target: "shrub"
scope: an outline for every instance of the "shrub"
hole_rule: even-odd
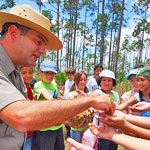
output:
[[[65,73],[61,72],[59,73],[57,73],[55,79],[55,80],[58,85],[59,86],[60,86],[64,85],[66,80],[67,80],[67,77]]]

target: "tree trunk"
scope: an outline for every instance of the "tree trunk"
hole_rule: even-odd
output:
[[[79,0],[76,0],[76,9],[75,18],[75,22],[74,35],[73,47],[73,51],[72,62],[72,67],[74,67],[74,61],[75,51],[75,47],[76,37],[76,33],[77,19],[78,16],[77,15],[78,8],[78,4]]]
[[[97,25],[96,34],[96,38],[95,49],[94,62],[94,66],[96,63],[96,57],[97,45],[98,31],[99,17],[99,6],[100,0],[98,0],[98,7],[97,20]]]
[[[103,0],[102,9],[102,19],[101,32],[101,44],[100,57],[100,64],[103,65],[103,61],[104,47],[104,29],[105,31],[104,22],[105,21],[104,18],[105,20],[104,16],[105,16],[104,12],[105,4],[105,0]]]
[[[58,2],[57,16],[57,26],[58,24],[57,31],[57,36],[59,39],[59,8],[60,6]],[[59,73],[59,51],[57,51],[57,70]]]
[[[116,55],[115,68],[115,72],[114,70],[115,74],[117,71],[118,57],[119,53],[120,43],[121,31],[123,18],[124,12],[124,6],[125,0],[123,0],[122,3],[121,16],[120,21],[119,30],[117,42],[117,48]]]

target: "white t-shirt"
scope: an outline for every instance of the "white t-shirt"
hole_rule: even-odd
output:
[[[111,89],[111,93],[116,97],[116,103],[119,104],[120,104],[119,96],[118,93],[112,90]],[[97,125],[101,126],[102,124],[98,122],[98,121],[94,116],[93,121],[93,123]],[[104,95],[105,93],[101,90],[97,90],[95,91],[99,92],[100,95]],[[95,115],[93,116],[98,115],[99,117],[99,113],[97,112],[93,114]]]
[[[64,98],[67,99],[69,91],[70,91],[70,89],[74,83],[74,80],[70,81],[68,79],[65,83],[64,89],[65,88],[64,94]]]
[[[99,89],[99,87],[97,83],[95,78],[91,78],[87,83],[87,87],[89,91],[89,92],[93,92],[97,89]]]

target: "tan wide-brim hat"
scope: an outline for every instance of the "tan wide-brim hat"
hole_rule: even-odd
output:
[[[9,13],[0,11],[0,32],[2,29],[2,25],[6,23],[7,22],[19,23],[20,24],[30,28],[36,31],[37,31],[47,38],[48,42],[46,46],[46,49],[49,50],[58,50],[62,48],[62,44],[60,40],[52,33],[50,31],[50,23],[49,19],[44,16],[31,7],[27,5],[20,5],[12,8]]]

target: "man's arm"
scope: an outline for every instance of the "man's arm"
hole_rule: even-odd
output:
[[[90,97],[90,96],[68,100],[61,100],[57,101],[53,100],[39,101],[30,101],[22,100],[14,102],[10,104],[3,108],[0,112],[0,119],[2,120],[10,126],[22,132],[24,132],[32,130],[36,130],[56,125],[65,121],[69,119],[77,114],[82,112],[88,108],[90,107],[94,107],[96,109],[100,109],[105,111],[106,113],[107,109],[105,108],[109,108],[111,112],[112,115],[115,110],[115,104],[113,103],[108,95],[102,95],[104,96]]]

